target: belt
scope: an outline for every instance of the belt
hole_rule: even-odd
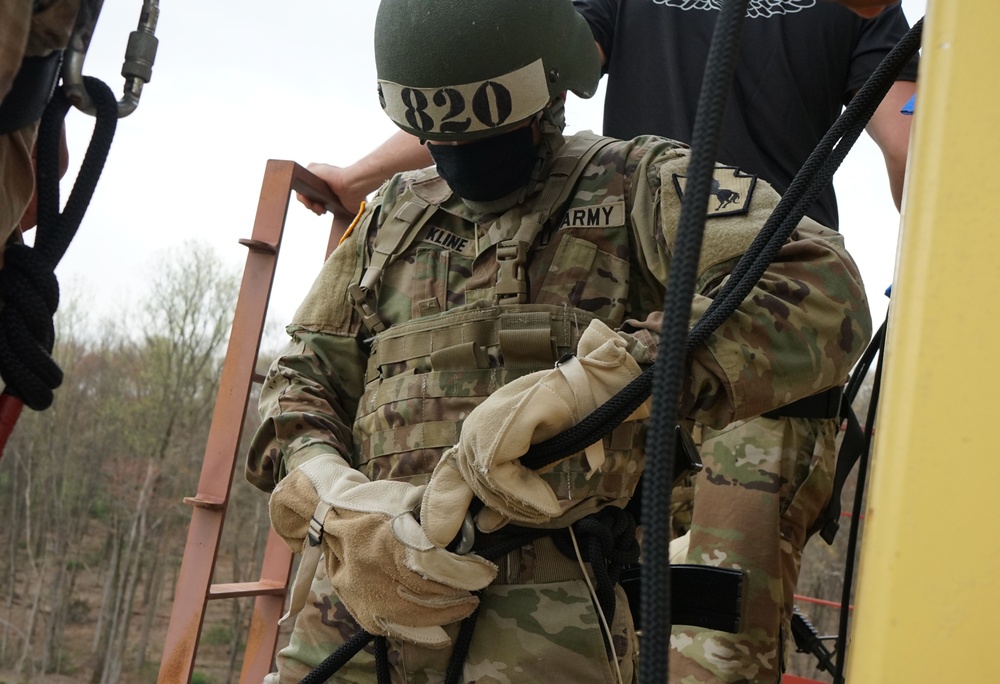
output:
[[[558,549],[550,535],[533,540],[494,560],[499,569],[494,584],[503,585],[536,584],[583,579],[583,574],[578,560],[566,556]],[[502,533],[489,535],[477,534],[474,551],[482,551],[502,540]]]

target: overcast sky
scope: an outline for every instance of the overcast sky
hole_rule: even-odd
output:
[[[250,236],[266,160],[323,161],[344,165],[357,159],[396,130],[377,105],[372,42],[376,1],[299,0],[292,3],[254,0],[226,4],[201,0],[168,0],[162,3],[157,33],[160,43],[151,81],[145,88],[137,111],[120,122],[105,170],[85,220],[57,271],[66,296],[84,297],[95,318],[117,316],[143,298],[148,274],[163,251],[195,238],[213,246],[224,261],[241,270],[247,253],[237,240]],[[872,301],[873,318],[880,320],[885,310],[884,290],[892,280],[899,218],[891,198],[880,152],[865,134],[848,157],[834,181],[839,197],[842,232],[863,273]],[[269,316],[272,326],[284,325],[305,293],[322,262],[329,223],[292,202]],[[124,83],[119,75],[128,34],[136,28],[141,3],[106,0],[83,72],[103,79],[119,97]],[[601,130],[603,89],[589,102],[572,98],[567,109],[569,130]],[[72,109],[67,119],[72,164],[66,179],[73,179],[91,133],[92,119]],[[902,0],[910,24],[924,15],[926,0]],[[64,180],[63,202],[70,189]]]

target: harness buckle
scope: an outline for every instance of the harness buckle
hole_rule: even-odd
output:
[[[384,323],[372,307],[368,299],[368,291],[360,286],[356,283],[352,283],[348,288],[348,295],[352,301],[355,310],[361,318],[365,328],[373,334],[377,334],[383,332],[386,328]]]
[[[527,303],[527,280],[524,265],[527,259],[528,243],[514,240],[507,240],[498,244],[496,248],[496,257],[499,267],[496,289],[496,300],[498,304],[522,304]]]

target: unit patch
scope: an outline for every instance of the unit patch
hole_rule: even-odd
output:
[[[448,231],[438,228],[432,226],[428,226],[428,231],[422,241],[432,243],[456,253],[464,254],[470,246],[471,240],[468,238],[462,238]]]
[[[624,225],[625,210],[623,201],[610,203],[571,208],[567,210],[559,227],[560,229],[569,228],[603,228]]]
[[[757,178],[755,175],[744,173],[735,167],[720,167],[714,170],[707,211],[707,218],[743,214],[748,211]],[[679,197],[683,201],[687,178],[677,174],[673,174],[674,183]]]

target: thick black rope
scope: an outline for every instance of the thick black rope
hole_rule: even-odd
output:
[[[301,680],[299,684],[324,684],[328,679],[374,639],[376,636],[364,630],[360,630],[311,671]]]
[[[920,19],[873,73],[808,159],[743,257],[738,263],[723,289],[690,332],[687,344],[689,352],[702,343],[740,304],[811,205],[826,186],[869,120],[872,113],[904,66],[919,48],[922,23]],[[574,454],[605,436],[640,406],[652,393],[654,368],[648,368],[620,392],[570,429],[532,447],[520,461],[528,468],[538,469]],[[765,245],[771,245],[767,259],[756,259]]]
[[[613,622],[616,609],[615,587],[624,569],[637,563],[641,552],[637,537],[635,520],[627,511],[613,506],[609,506],[577,522],[573,526],[584,562],[589,563],[595,579],[595,591],[599,605],[609,625]],[[553,541],[562,554],[571,558],[576,558],[570,535],[564,531],[553,535]]]
[[[679,401],[688,360],[688,328],[709,199],[726,104],[731,88],[748,0],[726,0],[722,5],[714,30],[696,113],[688,175],[664,302],[664,312],[657,360],[653,365],[653,408],[648,424],[646,453],[656,456],[647,460],[642,484],[644,533],[641,609],[645,625],[640,660],[639,681],[643,684],[668,682],[671,621],[670,607],[669,512],[676,446],[675,429],[679,419]]]
[[[375,655],[376,677],[377,684],[391,684],[391,676],[388,657],[388,639],[382,635],[375,638]]]
[[[39,128],[37,158],[38,223],[34,247],[21,244],[9,244],[4,255],[4,266],[0,274],[0,371],[6,385],[5,391],[36,411],[47,409],[53,401],[53,390],[61,384],[63,374],[51,356],[55,338],[53,318],[59,303],[59,287],[54,271],[76,233],[92,197],[104,166],[117,125],[117,103],[110,89],[98,79],[85,76],[84,83],[97,111],[94,132],[76,181],[63,213],[59,213],[59,154],[63,123],[70,104],[61,90],[57,90],[46,109]]]

